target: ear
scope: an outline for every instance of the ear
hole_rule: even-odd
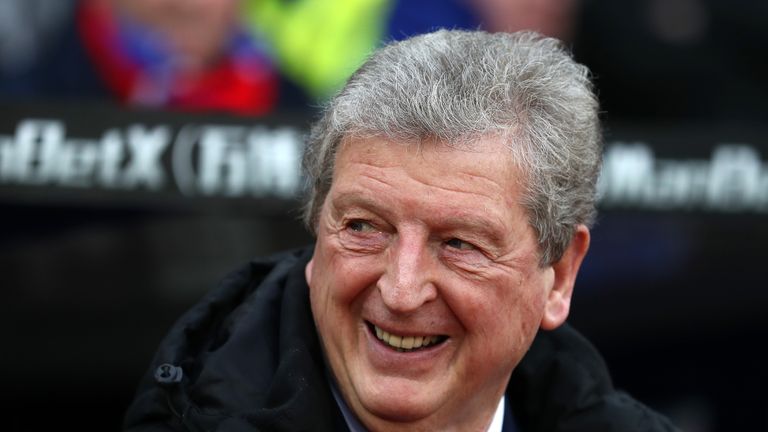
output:
[[[590,239],[589,229],[584,225],[577,225],[570,243],[559,260],[551,265],[555,275],[553,285],[548,295],[541,324],[541,328],[545,330],[552,330],[560,326],[566,319],[569,313],[574,283],[582,261],[589,247]]]
[[[305,268],[305,278],[308,286],[311,286],[311,282],[313,273],[314,259],[314,255],[306,265]]]

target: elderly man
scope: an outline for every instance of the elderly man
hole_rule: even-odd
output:
[[[125,428],[136,430],[393,431],[658,431],[675,429],[662,417],[613,388],[601,358],[582,337],[565,325],[576,275],[589,246],[601,149],[597,106],[586,68],[575,63],[556,41],[530,33],[506,34],[441,31],[388,46],[371,56],[331,102],[310,136],[303,165],[312,184],[304,219],[317,238],[314,248],[254,262],[228,278],[175,325],[159,350],[126,418]]]

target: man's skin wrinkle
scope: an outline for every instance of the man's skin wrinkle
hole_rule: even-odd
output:
[[[460,193],[472,196],[477,195],[477,196],[488,197],[486,194],[472,192],[439,184],[431,184],[423,181],[415,177],[411,176],[410,179],[417,182],[421,185],[430,188],[435,188],[443,191]],[[495,189],[499,189],[499,185],[495,182],[483,176],[466,173],[455,173],[457,174],[471,179],[484,181]],[[391,187],[391,183],[386,181],[387,175],[376,176],[367,170],[360,176]],[[370,167],[376,170],[386,170],[390,166],[380,166],[358,162],[354,162],[357,164]]]

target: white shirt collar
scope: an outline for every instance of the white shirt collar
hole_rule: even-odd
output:
[[[501,432],[503,424],[504,419],[505,407],[505,396],[502,397],[498,405],[491,424],[488,429],[488,432]]]

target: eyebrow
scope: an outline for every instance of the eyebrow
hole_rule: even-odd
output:
[[[509,231],[500,220],[498,220],[473,213],[465,212],[465,213],[441,219],[439,226],[442,231],[466,231],[472,233],[477,233],[482,239],[490,242],[490,246],[497,247],[503,247],[503,235]]]
[[[481,238],[487,240],[494,247],[502,247],[504,234],[510,231],[500,218],[485,216],[489,213],[484,210],[481,214],[469,211],[457,211],[453,214],[435,221],[434,226],[438,232],[465,231],[478,234]],[[380,200],[354,189],[342,191],[332,197],[333,212],[337,214],[349,208],[359,208],[386,217],[392,212]]]
[[[334,214],[349,208],[356,207],[376,213],[389,213],[384,205],[377,200],[360,193],[357,190],[341,191],[336,195],[331,195],[331,202]]]

